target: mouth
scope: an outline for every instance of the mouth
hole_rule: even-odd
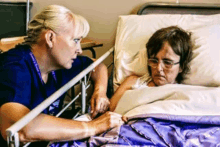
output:
[[[157,74],[153,77],[160,78],[165,78],[165,76],[158,74]]]
[[[78,57],[73,55],[71,59],[72,64],[74,61],[74,60],[78,59],[76,58]]]

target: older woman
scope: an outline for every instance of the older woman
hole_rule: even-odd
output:
[[[48,97],[93,62],[90,58],[77,55],[82,53],[80,42],[82,38],[86,36],[89,31],[89,23],[81,16],[74,14],[65,7],[56,5],[50,5],[34,17],[32,21],[29,23],[27,36],[23,45],[19,45],[5,53],[0,55],[0,119],[0,123],[1,135],[0,139],[1,145],[7,145],[3,138],[6,140],[6,134],[5,130],[29,112]],[[19,137],[21,142],[38,141],[62,141],[80,139],[88,137],[102,132],[113,127],[120,125],[123,123],[121,115],[115,113],[109,112],[90,122],[83,122],[59,118],[54,117],[61,107],[64,96],[62,96],[27,125],[19,131]],[[107,78],[107,70],[105,66],[101,64],[95,70],[92,74],[92,78],[95,83],[92,106],[94,113],[101,112],[105,109],[108,108],[109,102],[106,96]]]
[[[191,35],[182,29],[176,26],[170,26],[172,27],[163,28],[155,32],[149,40],[146,46],[147,50],[148,60],[148,67],[150,78],[147,76],[139,77],[134,75],[127,77],[116,91],[110,101],[110,111],[114,111],[119,100],[126,90],[131,90],[129,89],[137,88],[143,85],[151,87],[156,86],[161,86],[167,84],[181,83],[185,77],[185,76],[189,71],[189,63],[191,59],[192,55],[192,48]]]

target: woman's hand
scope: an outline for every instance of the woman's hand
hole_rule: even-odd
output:
[[[127,122],[127,118],[126,118],[123,116],[117,113],[111,112],[109,111],[99,117],[89,122],[88,123],[90,129],[96,132],[95,133],[95,134],[99,134],[107,130],[115,127],[120,126]]]
[[[101,94],[97,92],[94,92],[91,99],[91,115],[93,119],[98,113],[105,113],[109,108],[110,102],[106,95],[107,94]]]

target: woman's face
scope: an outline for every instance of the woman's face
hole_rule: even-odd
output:
[[[74,59],[76,59],[77,55],[82,53],[80,42],[82,38],[81,36],[73,35],[75,34],[74,32],[75,30],[73,25],[70,25],[69,30],[58,34],[56,34],[56,40],[52,49],[52,53],[51,51],[52,56],[55,60],[54,59],[57,68],[59,69],[61,68],[70,69],[72,66],[73,61],[74,63]]]
[[[155,67],[151,67],[151,73],[153,81],[156,86],[162,86],[162,85],[175,83],[177,75],[183,70],[180,69],[180,65],[178,64],[173,65],[171,68],[165,68],[164,64],[163,66],[163,61],[170,61],[174,63],[178,63],[180,60],[180,56],[176,54],[175,53],[171,47],[168,42],[164,42],[164,43],[161,49],[157,54],[155,57],[150,57],[153,59],[157,59],[158,61],[158,65]]]

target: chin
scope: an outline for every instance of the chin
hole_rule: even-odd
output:
[[[66,67],[66,69],[71,69],[72,68],[72,64],[71,66]]]
[[[166,82],[158,80],[154,80],[155,85],[157,86],[161,86],[166,85]]]
[[[65,69],[71,69],[72,68],[72,64],[67,64],[63,66]]]
[[[165,83],[156,83],[157,86],[161,86],[166,85]]]

